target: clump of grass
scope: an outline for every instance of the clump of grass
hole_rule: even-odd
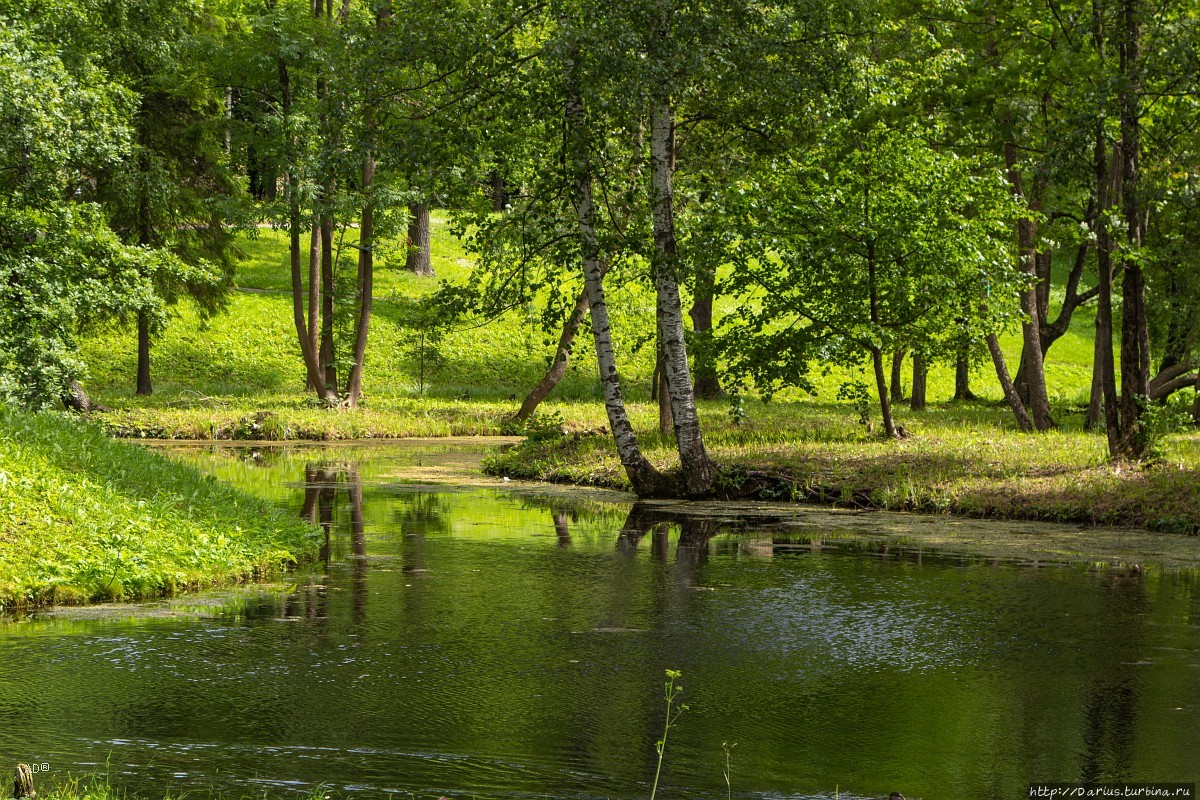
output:
[[[32,415],[0,408],[0,610],[42,604],[134,599],[166,595],[186,589],[245,580],[274,573],[315,553],[317,533],[313,528],[263,502],[143,447],[109,439],[99,427],[59,413]]]

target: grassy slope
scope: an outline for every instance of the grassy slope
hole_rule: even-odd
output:
[[[273,572],[315,550],[314,530],[259,501],[154,452],[106,437],[99,427],[61,415],[45,414],[34,416],[0,409],[0,610],[38,604],[138,598],[168,594],[181,589],[237,581]]]

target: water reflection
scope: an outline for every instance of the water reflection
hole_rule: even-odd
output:
[[[198,462],[322,527],[321,563],[289,587],[207,618],[49,620],[9,627],[0,643],[0,720],[0,749],[82,772],[111,757],[118,785],[161,797],[164,787],[201,796],[213,790],[239,796],[256,783],[272,797],[300,793],[324,783],[329,794],[497,797],[645,798],[655,768],[654,744],[661,734],[663,668],[682,669],[690,709],[673,732],[662,779],[672,798],[725,798],[722,742],[735,742],[732,793],[749,798],[854,797],[962,798],[972,800],[1023,796],[1028,782],[1054,780],[1193,780],[1200,772],[1200,598],[1193,575],[1015,564],[800,528],[765,507],[748,513],[684,513],[664,503],[605,504],[561,493],[544,497],[403,483],[392,475],[401,453],[302,449],[286,454],[211,453]]]

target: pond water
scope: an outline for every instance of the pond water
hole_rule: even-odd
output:
[[[679,517],[672,506],[631,506],[614,494],[451,486],[454,466],[478,457],[479,446],[450,443],[388,447],[191,448],[180,456],[323,525],[329,534],[320,565],[288,578],[295,583],[133,608],[60,612],[4,623],[0,649],[0,751],[7,760],[50,764],[49,782],[107,767],[113,783],[137,794],[294,796],[323,784],[334,796],[648,798],[664,721],[663,670],[680,669],[686,710],[669,733],[659,790],[663,798],[799,797],[1018,798],[1039,781],[1195,781],[1200,774],[1200,607],[1196,570],[1059,564],[968,554],[747,515]]]

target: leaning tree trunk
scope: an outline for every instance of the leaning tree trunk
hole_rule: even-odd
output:
[[[1014,385],[1007,367],[1006,361],[996,334],[988,334],[986,341],[993,360],[997,375],[1006,399],[1014,413],[1019,429],[1026,432],[1034,431],[1034,426]]]
[[[572,202],[575,208],[583,271],[588,298],[593,336],[607,415],[620,459],[635,493],[642,497],[671,495],[675,493],[670,481],[651,464],[642,454],[624,405],[611,337],[611,331],[602,279],[603,275],[594,220],[595,210],[585,113],[575,59],[569,57],[565,62],[566,80],[565,117],[571,185]]]
[[[713,303],[715,292],[715,270],[708,264],[697,269],[694,298],[689,314],[693,324],[694,339],[696,346],[693,355],[695,366],[694,392],[696,397],[709,399],[718,398],[723,394],[718,375],[715,359],[715,347],[713,333]]]
[[[525,421],[532,417],[539,405],[553,390],[565,374],[576,337],[588,310],[587,290],[585,286],[578,296],[572,311],[564,323],[552,362],[546,373],[536,386],[528,393],[514,417],[517,421]],[[609,263],[602,264],[601,278],[608,272]]]
[[[418,275],[434,275],[430,258],[431,224],[430,208],[426,203],[415,203],[410,205],[410,220],[408,228],[408,248],[406,260],[406,269]]]
[[[138,312],[138,346],[136,394],[140,396],[152,394],[153,390],[150,367],[150,352],[151,346],[150,323],[149,314],[143,310]]]
[[[914,351],[912,358],[912,381],[910,407],[911,411],[926,411],[926,406],[927,383],[928,371],[924,358],[920,352]]]
[[[373,215],[374,205],[372,189],[376,168],[376,163],[372,153],[364,156],[362,167],[362,190],[366,198],[360,219],[360,242],[358,264],[357,298],[359,309],[353,352],[353,361],[347,384],[347,406],[356,409],[362,396],[362,378],[373,299]]]
[[[695,403],[685,343],[680,295],[676,275],[678,252],[674,223],[673,197],[674,121],[670,102],[664,96],[655,105],[651,114],[651,176],[655,249],[658,328],[663,346],[663,371],[670,397],[674,426],[686,493],[691,497],[712,494],[719,472],[707,455]]]

